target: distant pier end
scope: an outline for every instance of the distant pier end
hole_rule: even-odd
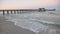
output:
[[[39,8],[39,12],[43,12],[47,10],[44,8]]]

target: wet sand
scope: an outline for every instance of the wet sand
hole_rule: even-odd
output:
[[[6,17],[0,16],[0,34],[35,34],[35,33],[26,29],[24,29],[14,25],[14,22],[9,21],[5,21],[8,20],[4,18]]]

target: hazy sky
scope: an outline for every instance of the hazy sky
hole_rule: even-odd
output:
[[[0,9],[13,9],[26,8],[38,8],[42,7],[51,8],[59,8],[60,6],[60,1],[59,3],[60,0],[0,0]]]

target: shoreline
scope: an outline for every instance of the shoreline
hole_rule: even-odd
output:
[[[0,16],[0,34],[37,34],[29,30],[25,29],[22,28],[15,25],[14,26],[14,22],[8,21],[5,20],[9,20],[4,18],[6,17]]]

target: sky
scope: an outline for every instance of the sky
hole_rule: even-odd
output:
[[[33,8],[33,9],[40,8],[53,8],[60,9],[60,1],[59,3],[60,0],[0,0],[0,9],[22,9]]]

